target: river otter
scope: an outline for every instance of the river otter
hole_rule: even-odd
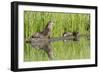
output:
[[[79,39],[79,32],[64,32],[63,35],[64,37],[73,36],[73,38],[74,36],[73,41],[78,41]],[[67,41],[65,40],[64,40],[65,42]]]
[[[50,60],[51,59],[53,58],[53,54],[52,49],[50,45],[50,42],[46,41],[45,43],[45,41],[41,43],[42,42],[38,43],[37,44],[37,45],[36,45],[33,43],[31,42],[33,42],[32,39],[33,38],[34,39],[35,38],[40,39],[44,39],[48,40],[50,37],[53,25],[53,22],[51,21],[49,21],[46,26],[42,32],[38,32],[34,34],[32,34],[32,36],[28,39],[29,40],[25,42],[27,43],[31,43],[32,46],[34,46],[32,47],[37,46],[40,48],[38,49],[43,49],[47,54]],[[39,46],[38,45],[39,44]]]

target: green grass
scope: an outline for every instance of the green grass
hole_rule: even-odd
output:
[[[69,13],[62,13],[46,12],[36,12],[28,11],[24,11],[24,37],[25,39],[29,37],[33,33],[42,31],[45,27],[48,21],[52,20],[53,22],[54,20],[54,24],[52,32],[51,37],[61,37],[64,31],[69,32],[77,31],[81,34],[88,34],[90,33],[90,29],[87,30],[87,28],[90,28],[90,16],[89,14],[85,14]],[[64,60],[81,59],[85,59],[90,58],[90,41],[85,38],[81,38],[80,41],[69,41],[65,43],[63,41],[59,41],[57,42],[51,43],[54,55],[54,59],[57,60]],[[29,44],[24,43],[24,61],[28,62],[29,61],[45,61],[49,60],[47,55],[43,50],[39,50],[34,48]]]

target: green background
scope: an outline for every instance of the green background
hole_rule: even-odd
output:
[[[74,13],[66,13],[56,12],[58,13],[54,12],[38,12],[28,11],[24,11],[24,39],[26,39],[30,36],[31,36],[32,33],[39,32],[43,30],[48,22],[49,20],[54,21],[54,25],[52,31],[51,37],[61,37],[64,32],[79,32],[81,34],[90,34],[90,14]],[[67,60],[82,59],[86,59],[90,58],[90,40],[88,40],[85,38],[80,38],[80,41],[69,41],[67,42],[59,41],[51,43],[54,55],[54,60]],[[34,61],[47,61],[49,60],[47,54],[42,50],[37,49],[32,47],[30,44],[24,43],[24,60],[25,62]]]

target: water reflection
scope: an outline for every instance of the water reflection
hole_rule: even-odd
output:
[[[66,59],[67,56],[69,58],[67,59],[77,58],[78,56],[75,57],[75,55],[79,55],[81,58],[82,55],[80,54],[87,52],[83,50],[87,50],[85,49],[90,48],[90,42],[88,41],[89,39],[88,40],[89,36],[88,38],[89,35],[81,35],[77,34],[77,36],[75,35],[76,36],[69,35],[71,36],[66,36],[51,38],[46,37],[40,38],[36,37],[32,37],[28,40],[25,42],[31,44],[32,47],[37,49],[41,49],[45,51],[47,53],[48,57],[50,60],[55,59],[60,59],[56,57],[58,57],[58,54],[60,57],[60,54],[58,53],[63,52],[62,54],[62,56],[63,54],[62,59]],[[55,54],[55,49],[56,49],[60,52],[56,52]],[[70,53],[71,50],[72,53]],[[60,58],[61,60],[61,57]]]

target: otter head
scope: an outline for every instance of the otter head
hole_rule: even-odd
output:
[[[52,27],[54,24],[54,22],[53,21],[49,21],[48,24],[48,28],[52,29]]]

